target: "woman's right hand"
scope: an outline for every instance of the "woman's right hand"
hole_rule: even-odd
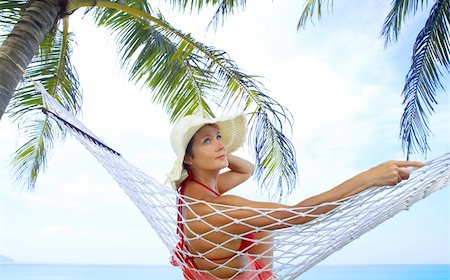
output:
[[[416,167],[416,168],[424,166],[424,163],[416,161],[399,161],[391,160],[371,168],[360,174],[367,181],[369,186],[395,186],[403,180],[409,179],[410,173],[407,167]]]

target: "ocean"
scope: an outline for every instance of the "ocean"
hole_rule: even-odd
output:
[[[167,266],[148,266],[126,265],[86,265],[64,264],[32,264],[10,263],[0,263],[0,279],[3,280],[149,280],[153,279],[158,280],[182,280],[181,272],[178,268]],[[318,265],[297,278],[303,280],[326,280],[330,279],[335,280],[450,280],[450,265],[344,265],[340,266],[326,265]]]

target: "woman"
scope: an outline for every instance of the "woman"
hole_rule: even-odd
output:
[[[252,201],[236,195],[223,195],[252,176],[254,167],[251,163],[230,153],[238,149],[246,138],[246,121],[244,116],[240,115],[222,119],[205,119],[194,115],[182,118],[174,127],[171,136],[171,143],[177,158],[168,179],[172,185],[186,200],[179,199],[179,226],[178,230],[181,240],[174,252],[174,262],[183,263],[183,273],[186,279],[275,279],[271,272],[272,256],[270,233],[271,231],[309,222],[314,217],[298,215],[301,211],[307,211],[308,207],[344,199],[374,186],[393,186],[410,177],[407,167],[421,167],[423,163],[412,161],[389,161],[374,167],[351,178],[330,190],[302,201],[295,205],[289,206],[278,203]],[[318,215],[331,211],[337,205],[324,205],[311,210],[307,214]],[[225,172],[220,172],[225,168],[229,169]]]

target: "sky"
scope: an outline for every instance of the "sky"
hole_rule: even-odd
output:
[[[242,70],[258,76],[273,97],[289,109],[295,120],[290,137],[296,150],[300,178],[298,188],[283,202],[292,204],[327,189],[364,170],[387,160],[404,158],[398,135],[402,108],[400,95],[409,66],[412,44],[427,15],[426,11],[406,21],[397,44],[386,48],[379,35],[390,1],[340,1],[335,3],[333,12],[325,12],[322,21],[307,25],[305,30],[297,32],[296,27],[302,7],[302,1],[249,1],[245,10],[228,17],[216,32],[204,30],[212,14],[207,11],[199,15],[180,14],[161,7],[166,19],[178,28],[204,43],[226,51]],[[14,183],[9,155],[22,143],[16,125],[4,116],[0,123],[0,254],[20,262],[37,263],[141,264],[168,265],[169,253],[141,214],[110,176],[80,144],[70,137],[56,145],[48,161],[48,167],[39,177],[35,191],[29,192]],[[88,18],[82,18],[82,13],[75,13],[71,20],[71,30],[75,33],[77,41],[72,57],[80,77],[84,98],[83,112],[80,118],[103,141],[120,152],[126,159],[162,183],[174,159],[169,142],[170,125],[165,111],[150,101],[150,90],[129,83],[116,58],[113,39],[103,30],[94,28]],[[437,192],[386,222],[325,260],[326,264],[450,263],[449,189]],[[417,155],[413,158],[425,161],[450,151],[449,96],[441,91],[435,113],[430,119],[432,134],[429,140],[432,151],[425,156]],[[253,181],[242,186],[238,193],[252,199],[268,199]],[[251,160],[252,152],[245,146],[238,154]]]

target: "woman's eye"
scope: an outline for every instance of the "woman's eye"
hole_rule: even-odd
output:
[[[217,139],[220,140],[222,139],[222,136],[221,135],[217,135]]]
[[[203,142],[203,144],[207,144],[210,143],[210,139],[208,138],[206,138]]]

